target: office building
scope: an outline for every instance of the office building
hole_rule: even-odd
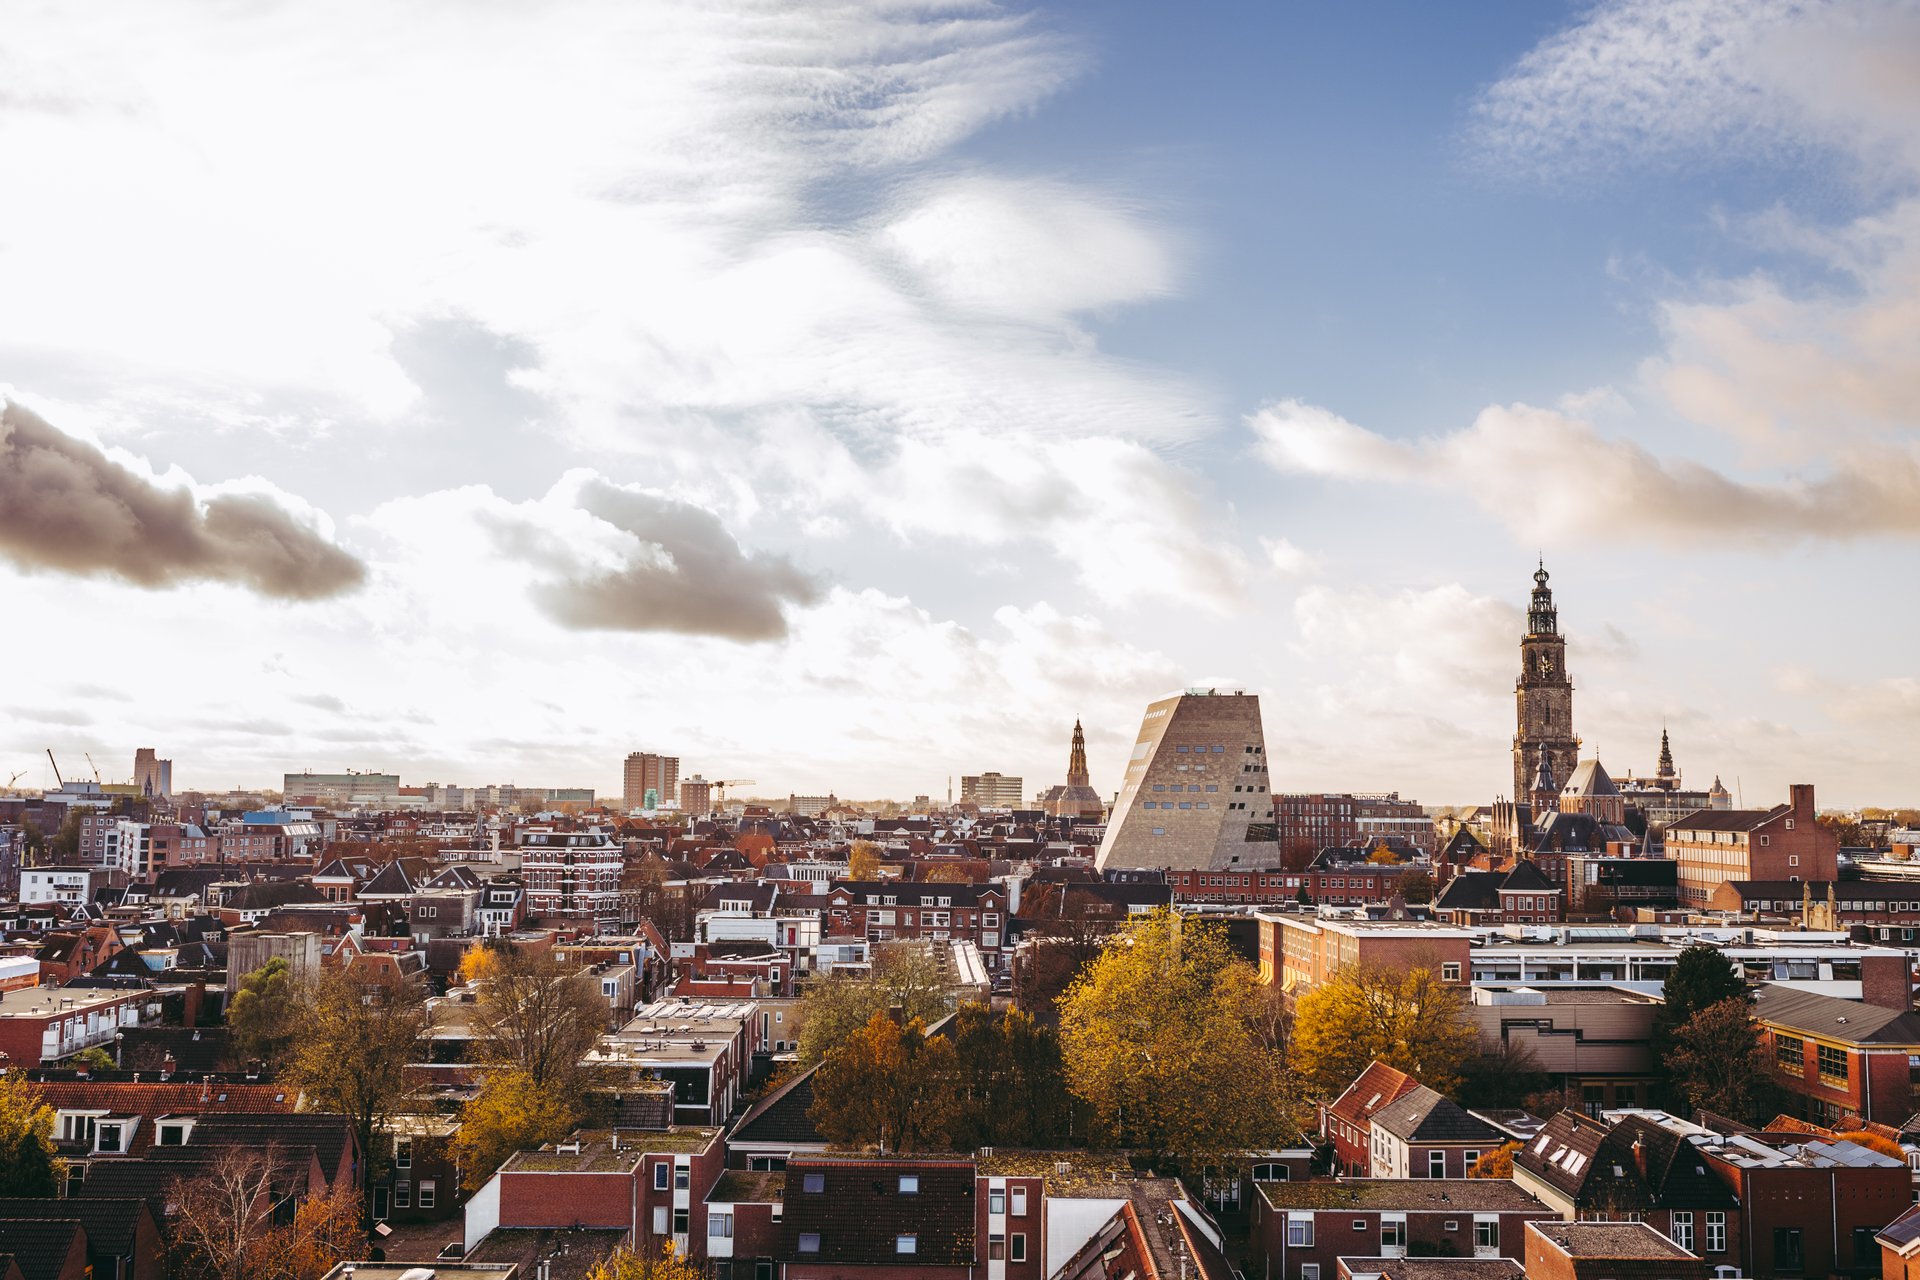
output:
[[[1240,869],[1279,865],[1280,855],[1258,698],[1240,691],[1192,690],[1153,703],[1146,711],[1098,856],[1099,868]]]
[[[983,808],[1010,810],[1023,807],[1024,778],[1018,775],[1006,775],[990,771],[979,775],[963,775],[961,781],[961,799],[963,803],[971,803]]]

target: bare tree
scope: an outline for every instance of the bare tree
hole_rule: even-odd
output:
[[[273,1219],[277,1197],[285,1188],[289,1170],[278,1146],[270,1144],[264,1151],[226,1145],[197,1176],[177,1179],[173,1186],[169,1219],[173,1259],[171,1273],[183,1280],[239,1280],[264,1273],[276,1227]]]
[[[494,1063],[524,1072],[536,1088],[570,1090],[581,1084],[585,1069],[582,1062],[608,1027],[610,1009],[588,974],[580,967],[557,959],[550,951],[534,955],[515,951],[502,958],[479,1000],[475,1029],[484,1054]]]
[[[411,1098],[414,1086],[408,1075],[409,1064],[419,1060],[427,1019],[422,985],[412,978],[369,975],[349,969],[327,970],[302,990],[298,1033],[287,1072],[316,1108],[344,1115],[351,1119],[360,1146],[363,1183],[375,1175],[375,1132]]]

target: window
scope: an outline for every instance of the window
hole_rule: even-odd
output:
[[[682,1207],[673,1209],[673,1233],[677,1235],[684,1235],[688,1233],[690,1221],[690,1209]]]
[[[917,1236],[910,1234],[896,1235],[896,1255],[913,1255],[917,1253]]]
[[[653,1176],[653,1187],[657,1190],[666,1190],[669,1185],[669,1165],[664,1162],[658,1162],[654,1165]],[[813,1178],[820,1175],[807,1175],[807,1190],[817,1190],[811,1184]]]
[[[1018,1263],[1025,1262],[1027,1258],[1026,1248],[1027,1242],[1027,1236],[1023,1233],[1014,1233],[1011,1237],[1011,1246],[1010,1261]]]
[[[1301,1265],[1301,1280],[1320,1280],[1320,1265],[1316,1263],[1306,1263]]]
[[[394,1159],[394,1167],[402,1169],[411,1168],[411,1148],[412,1142],[411,1138],[402,1137],[395,1140]]]
[[[668,1233],[670,1219],[669,1210],[665,1207],[657,1207],[653,1210],[652,1229],[653,1234],[663,1236]]]
[[[1352,1229],[1357,1232],[1364,1232],[1368,1230],[1369,1224],[1366,1219],[1354,1219],[1352,1222]]]
[[[805,1173],[803,1177],[803,1192],[808,1193],[824,1193],[824,1173]]]
[[[1289,1247],[1311,1247],[1313,1243],[1313,1223],[1311,1219],[1290,1219],[1287,1225],[1287,1243]]]
[[[1795,1075],[1801,1074],[1804,1068],[1804,1043],[1800,1038],[1776,1033],[1774,1037],[1774,1044],[1776,1063],[1779,1067]]]
[[[919,1179],[917,1175],[901,1175],[898,1180],[898,1190],[901,1195],[918,1194],[919,1190]]]
[[[1462,1156],[1463,1166],[1469,1173],[1480,1157],[1480,1152],[1469,1149],[1464,1151]]]
[[[755,1280],[773,1280],[773,1265],[771,1260],[757,1260],[755,1266]]]
[[[1005,1261],[1005,1238],[1002,1232],[992,1232],[989,1238],[989,1261]]]
[[[1672,1216],[1671,1238],[1682,1248],[1690,1252],[1694,1250],[1694,1236],[1693,1215],[1691,1211],[1675,1211]]]
[[[1005,1213],[1006,1194],[1004,1190],[994,1189],[989,1191],[989,1215],[999,1215]]]
[[[1254,1181],[1290,1181],[1290,1170],[1286,1165],[1276,1164],[1260,1164],[1253,1166],[1252,1177]]]
[[[1027,1216],[1028,1190],[1024,1187],[1013,1187],[1011,1191],[1011,1211],[1014,1216]]]
[[[418,1207],[425,1209],[429,1209],[435,1206],[437,1191],[437,1184],[435,1180],[424,1180],[419,1184]]]
[[[158,1140],[158,1145],[165,1146],[174,1146],[183,1145],[185,1140],[185,1126],[179,1125],[164,1125],[159,1127]]]
[[[1800,862],[1798,855],[1790,855],[1788,861],[1790,867],[1798,867]]]
[[[798,1243],[798,1252],[808,1254],[819,1254],[821,1239],[819,1233],[804,1232],[799,1234]]]
[[[1847,1054],[1841,1049],[1820,1045],[1817,1049],[1817,1069],[1821,1079],[1843,1084],[1847,1083],[1849,1076]]]
[[[394,1205],[398,1208],[408,1208],[411,1204],[411,1195],[412,1189],[410,1181],[403,1180],[395,1183],[394,1196]]]
[[[1474,1226],[1475,1249],[1497,1249],[1499,1244],[1499,1225],[1497,1219],[1485,1220],[1476,1219]]]
[[[674,1172],[674,1188],[683,1190],[689,1188],[690,1170],[690,1165],[676,1165]]]
[[[1386,1247],[1402,1247],[1406,1245],[1407,1225],[1404,1219],[1385,1218],[1381,1224],[1381,1246]]]
[[[1774,1266],[1781,1270],[1803,1270],[1805,1266],[1804,1246],[1801,1228],[1774,1228]]]
[[[1725,1253],[1727,1248],[1726,1215],[1724,1211],[1707,1211],[1705,1215],[1705,1251],[1709,1253]]]
[[[1432,1178],[1444,1178],[1446,1174],[1446,1156],[1444,1151],[1435,1150],[1428,1153],[1427,1166],[1427,1177]]]

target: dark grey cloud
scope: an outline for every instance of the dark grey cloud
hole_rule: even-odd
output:
[[[62,433],[25,408],[9,402],[0,411],[0,556],[26,568],[86,575],[108,575],[151,589],[194,580],[233,583],[267,596],[301,600],[331,597],[357,588],[367,576],[363,562],[308,527],[268,496],[224,493],[200,502],[191,491],[164,487],[112,460],[93,446]]]
[[[625,490],[599,481],[588,481],[579,492],[578,505],[593,516],[634,536],[641,544],[618,570],[586,569],[552,535],[525,524],[493,522],[494,535],[505,551],[551,569],[557,576],[532,588],[534,601],[554,622],[571,629],[674,633],[711,636],[742,642],[778,640],[788,633],[785,605],[809,605],[819,600],[820,584],[782,556],[747,553],[709,510],[667,498]]]

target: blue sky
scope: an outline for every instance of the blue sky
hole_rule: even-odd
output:
[[[0,387],[15,406],[1,467],[0,586],[33,619],[0,745],[21,769],[47,744],[113,761],[158,744],[190,785],[263,784],[296,767],[397,768],[411,779],[611,786],[627,749],[678,750],[690,768],[786,790],[909,796],[986,767],[1057,781],[1072,720],[1087,722],[1096,785],[1110,789],[1146,701],[1182,684],[1232,682],[1261,692],[1282,788],[1396,790],[1436,803],[1489,800],[1507,775],[1514,649],[1534,554],[1546,553],[1573,646],[1577,727],[1612,770],[1648,769],[1663,720],[1691,777],[1724,776],[1758,804],[1807,779],[1841,805],[1920,799],[1903,747],[1920,720],[1911,654],[1920,351],[1920,19],[1899,4],[1700,1],[1435,5],[604,4],[581,0],[474,19],[449,7],[348,7],[339,22],[138,6],[110,20],[46,7],[0,36],[0,162],[23,181],[0,220],[0,262],[16,301],[0,324]],[[141,512],[140,495],[186,493],[188,507]]]

